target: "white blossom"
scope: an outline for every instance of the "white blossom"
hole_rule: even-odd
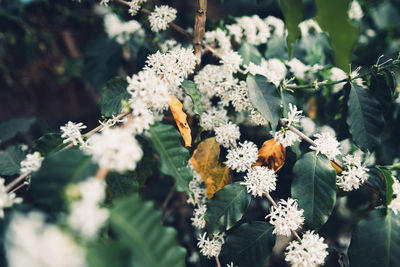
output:
[[[255,166],[249,170],[244,178],[245,181],[240,183],[241,184],[246,186],[247,192],[252,194],[255,197],[262,197],[263,195],[275,190],[276,188],[277,175],[276,175],[275,171],[263,166]]]
[[[231,41],[229,36],[224,31],[219,28],[215,29],[217,30],[206,32],[204,35],[204,43],[209,44],[216,44],[216,48],[215,49],[219,54],[223,54],[231,50]]]
[[[231,169],[240,172],[246,171],[251,168],[251,166],[255,163],[258,158],[258,150],[257,146],[253,143],[249,141],[246,141],[242,143],[239,143],[238,147],[234,148],[228,150],[226,165]]]
[[[71,203],[70,206],[70,213],[68,217],[68,222],[71,227],[83,237],[89,239],[95,236],[95,235],[107,219],[109,213],[106,208],[102,208],[98,205],[105,199],[105,183],[93,177],[92,177],[82,182],[77,185],[78,192],[79,190],[80,199]]]
[[[199,236],[197,245],[200,249],[200,251],[203,255],[209,257],[207,258],[215,257],[219,255],[223,244],[224,244],[224,233],[218,233],[214,234],[213,238],[209,240],[209,236],[208,238],[206,231],[204,234]]]
[[[330,69],[331,73],[331,75],[330,79],[333,81],[339,81],[345,79],[347,79],[348,76],[347,75],[344,71],[339,68],[335,67],[334,67]],[[333,92],[336,93],[340,91],[346,83],[347,82],[341,82],[343,83],[334,84],[332,88],[333,88]]]
[[[302,110],[298,110],[296,105],[289,103],[289,111],[287,115],[287,118],[282,118],[282,121],[285,121],[287,126],[294,126],[298,124],[302,118],[303,117],[302,112],[303,112]]]
[[[274,137],[274,140],[278,143],[276,144],[281,144],[282,146],[287,147],[291,146],[295,143],[301,140],[300,137],[285,127],[281,127],[280,130],[275,132],[271,131],[271,133]]]
[[[123,22],[119,19],[117,15],[112,13],[105,14],[104,21],[105,31],[110,38],[114,38],[120,44],[124,44],[129,41],[130,37],[133,35],[143,36],[144,32],[139,23],[135,20],[131,20],[127,22]]]
[[[127,128],[131,133],[136,134],[140,134],[149,129],[150,127],[154,122],[154,117],[153,113],[149,110],[145,102],[144,102],[139,99],[131,98],[129,103],[132,109],[132,113],[133,117],[132,121]]]
[[[77,245],[69,235],[58,227],[54,225],[45,223],[45,217],[41,213],[35,212],[31,212],[25,215],[19,213],[15,213],[10,221],[8,229],[5,235],[5,249],[8,261],[9,267],[24,267],[28,266],[33,267],[72,267],[86,267],[86,256],[83,249]]]
[[[392,185],[393,193],[393,198],[391,202],[388,207],[397,215],[397,214],[400,210],[400,182],[394,177],[392,177],[394,181],[394,184]]]
[[[106,6],[107,7],[109,2],[112,0],[101,0],[100,3],[100,5]]]
[[[11,207],[15,204],[18,204],[22,202],[22,198],[17,198],[15,193],[8,193],[5,186],[5,181],[4,179],[0,177],[0,218],[3,218],[4,216],[4,209],[7,208]]]
[[[306,231],[303,235],[300,242],[294,240],[290,242],[286,249],[285,256],[285,260],[290,263],[292,267],[315,267],[319,266],[323,264],[328,253],[327,249],[328,245],[324,243],[324,239],[317,234],[312,231]]]
[[[161,53],[158,51],[154,54],[148,56],[146,63],[147,64],[146,69],[151,69],[165,81],[173,86],[179,86],[186,77],[193,72],[196,64],[196,58],[193,52],[193,49],[180,48],[176,48],[165,53]]]
[[[302,225],[304,221],[303,215],[304,209],[298,209],[297,199],[288,198],[288,200],[281,200],[277,203],[278,207],[272,206],[270,212],[265,218],[268,219],[269,217],[269,223],[275,226],[273,233],[277,235],[291,236],[291,230],[295,231]]]
[[[254,109],[251,109],[250,112],[250,119],[253,124],[258,125],[268,125],[269,122],[262,116],[262,114]]]
[[[137,141],[128,129],[114,128],[108,128],[101,132],[91,136],[88,141],[90,148],[88,152],[92,155],[94,160],[101,166],[106,167],[121,172],[128,170],[134,170],[136,167],[136,163],[142,158],[143,152]]]
[[[246,110],[250,110],[252,109],[252,105],[249,99],[247,83],[244,81],[240,81],[238,84],[234,85],[232,89],[227,95],[232,103],[233,106],[237,112],[243,111]]]
[[[25,158],[20,164],[21,167],[20,172],[23,174],[29,172],[33,172],[38,170],[41,166],[42,160],[43,162],[43,156],[42,158],[39,152],[35,152],[31,154],[27,154]]]
[[[215,128],[216,140],[219,144],[227,148],[231,147],[232,145],[236,145],[236,139],[237,141],[240,137],[240,133],[239,126],[236,125],[231,122],[227,122],[229,123],[219,125],[219,126]]]
[[[348,11],[348,14],[349,18],[356,21],[360,21],[361,20],[363,16],[363,12],[361,7],[357,0],[353,0],[350,5],[350,7]]]
[[[227,264],[227,267],[239,267],[233,264],[235,263],[232,262],[229,264]]]
[[[173,8],[166,5],[162,5],[160,6],[156,6],[153,12],[149,15],[149,19],[152,31],[157,32],[161,30],[166,30],[168,26],[168,22],[169,23],[176,19],[177,10]]]
[[[109,128],[115,125],[124,121],[124,119],[123,118],[119,118],[118,115],[112,115],[112,118],[107,119],[103,121],[100,121],[99,119],[99,123],[104,126],[101,130],[101,131],[107,128]]]
[[[201,205],[194,209],[194,213],[192,219],[191,217],[192,225],[198,229],[202,229],[206,226],[206,222],[204,218],[205,214],[205,213],[207,209],[206,205]]]
[[[221,108],[212,107],[212,108],[208,110],[203,112],[201,115],[201,120],[200,125],[206,130],[212,130],[219,126],[228,122],[227,112],[225,109]]]
[[[302,37],[306,37],[310,35],[313,35],[317,33],[321,33],[322,31],[320,27],[317,22],[313,19],[307,19],[309,20],[302,21],[298,26],[300,29]]]
[[[303,133],[308,136],[310,136],[314,134],[316,130],[316,126],[313,120],[307,117],[303,117],[302,119],[301,117],[300,123],[303,130]]]
[[[201,177],[201,175],[194,170],[192,165],[190,161],[189,162],[189,168],[192,170],[193,174],[193,178],[189,183],[189,189],[191,193],[188,197],[187,203],[194,205],[200,205],[206,202],[206,190],[205,185]]]
[[[290,69],[296,78],[305,79],[306,77],[306,72],[307,72],[311,69],[310,66],[304,64],[299,60],[297,58],[293,58],[289,61],[284,62],[290,67]]]
[[[61,137],[64,139],[62,143],[67,143],[72,142],[72,144],[76,146],[77,145],[84,143],[82,135],[80,131],[88,127],[82,124],[84,123],[74,123],[70,121],[68,123],[63,126],[59,127],[62,133]]]
[[[332,134],[326,131],[319,134],[315,134],[314,137],[318,137],[314,140],[315,146],[310,146],[310,149],[315,150],[318,156],[319,153],[326,155],[330,160],[336,159],[336,156],[341,155],[341,153],[339,149],[340,145],[340,144]]]
[[[343,170],[337,177],[337,185],[345,191],[350,191],[354,189],[358,189],[360,185],[366,181],[367,177],[367,173],[368,169],[362,166],[360,157],[355,156],[354,158],[352,155],[348,155],[343,158],[344,162],[344,166]]]
[[[275,35],[279,37],[284,37],[286,33],[285,29],[285,25],[283,21],[280,19],[273,16],[268,16],[265,20],[265,22],[269,28],[271,33],[271,34]]]
[[[136,15],[138,11],[143,3],[147,2],[147,0],[131,0],[129,3],[128,1],[129,5],[129,11],[128,11],[131,16],[132,16]]]
[[[276,86],[278,87],[281,82],[285,77],[287,73],[287,70],[284,64],[278,59],[273,58],[268,60],[263,59],[262,57],[261,62],[258,66],[252,62],[251,61],[247,67],[246,65],[246,71],[251,74],[254,75],[258,74],[264,76],[272,83]]]
[[[230,72],[233,73],[237,72],[240,68],[241,63],[242,65],[243,60],[241,56],[235,51],[229,51],[225,53],[221,56],[220,64],[221,62],[225,68]]]
[[[252,16],[244,16],[236,19],[237,26],[241,27],[241,35],[238,29],[231,28],[233,27],[227,28],[235,33],[235,40],[240,44],[240,38],[245,38],[249,44],[258,45],[265,43],[270,35],[270,29],[266,23],[266,22],[261,19],[257,14]]]
[[[222,90],[217,88],[221,87],[224,81],[228,81],[232,84],[230,86],[226,84],[224,85],[228,89],[234,85],[234,80],[231,73],[225,68],[221,65],[216,65],[208,64],[202,68],[194,77],[194,82],[196,83],[197,87],[202,94],[206,94],[210,98],[216,95],[216,91],[225,91],[226,89]]]

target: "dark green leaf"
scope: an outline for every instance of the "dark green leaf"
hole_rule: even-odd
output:
[[[359,27],[349,21],[348,16],[348,10],[351,0],[337,0],[333,1],[319,0],[315,0],[317,11],[317,15],[316,19],[321,29],[329,34],[331,46],[334,52],[334,57],[336,65],[347,72],[351,60],[351,56],[353,48],[358,39]]]
[[[101,38],[93,41],[89,44],[85,54],[84,67],[84,74],[87,79],[97,92],[110,78],[111,78],[117,74],[118,67],[122,60],[122,50],[120,45],[115,41],[111,39],[105,38]]]
[[[268,40],[266,49],[264,55],[267,59],[271,58],[288,59],[287,43],[283,37],[280,37],[276,35],[272,35]]]
[[[60,133],[48,133],[36,140],[34,145],[33,148],[34,151],[38,151],[44,157],[53,152],[59,151],[61,149],[67,145],[63,143],[63,140]]]
[[[164,174],[169,175],[174,177],[178,191],[185,191],[189,193],[188,185],[192,177],[191,171],[188,167],[188,161],[190,157],[189,152],[182,146],[180,133],[171,125],[156,123],[150,127],[151,138],[153,145],[161,158],[161,162],[160,171]]]
[[[33,118],[14,118],[8,120],[1,123],[0,124],[0,144],[14,137],[16,134],[21,133],[27,132],[37,119]]]
[[[298,25],[303,19],[303,10],[302,1],[296,0],[280,0],[281,7],[284,17],[286,26],[288,30],[287,42],[287,46],[289,54],[289,58],[291,58],[293,50],[293,43],[300,37],[301,33],[300,29]]]
[[[132,262],[135,267],[150,267],[185,266],[185,256],[186,252],[184,248],[179,246],[176,241],[176,232],[173,228],[161,226],[161,212],[155,209],[152,202],[146,202],[140,199],[139,194],[132,195],[134,196],[117,201],[111,211],[110,220],[112,229],[116,232],[118,237],[130,250],[132,257]]]
[[[204,110],[204,109],[201,103],[201,94],[199,90],[197,88],[195,83],[191,81],[187,80],[185,80],[182,82],[182,86],[186,93],[187,94],[190,96],[193,102],[193,112],[200,116]]]
[[[114,242],[109,241],[105,243],[94,242],[87,247],[87,262],[89,267],[111,267],[109,266],[118,267],[126,267],[130,266],[131,259],[132,261],[129,249],[125,246],[121,244]]]
[[[380,104],[371,94],[368,90],[355,84],[351,84],[351,86],[348,103],[348,116],[346,121],[349,126],[349,130],[355,143],[364,151],[368,150],[373,151],[380,143],[382,130],[383,132],[384,121]]]
[[[128,85],[127,81],[119,77],[116,77],[106,83],[105,87],[103,87],[101,97],[101,114],[107,117],[110,117],[117,114],[121,112],[122,107],[121,100],[129,100],[129,94],[126,89]]]
[[[245,65],[249,65],[250,62],[252,62],[257,65],[261,63],[262,56],[256,47],[246,42],[243,42],[238,52],[240,56],[241,56],[243,60],[242,64]]]
[[[287,91],[286,90],[282,90],[280,96],[281,94],[281,98],[283,109],[283,115],[287,117],[289,110],[290,112],[289,105],[290,104],[295,104],[295,97]]]
[[[213,233],[216,232],[222,232],[228,230],[238,222],[242,217],[250,203],[252,197],[246,192],[246,187],[241,185],[237,182],[229,185],[227,185],[220,190],[216,192],[212,199],[207,202],[207,210],[205,215],[205,219],[207,222],[208,230]]]
[[[281,108],[280,106],[281,100],[275,85],[267,81],[267,79],[263,76],[258,75],[254,76],[250,75],[247,78],[247,83],[249,91],[249,97],[252,104],[262,115],[266,119],[270,122],[272,129],[275,130],[278,124],[280,118],[280,114]]]
[[[390,108],[391,104],[392,104],[396,88],[396,79],[391,71],[385,71],[385,70],[371,76],[371,81],[370,86],[371,92],[374,96],[379,101],[382,106],[384,111],[387,112]]]
[[[392,172],[384,167],[385,166],[375,166],[379,171],[381,176],[385,182],[386,200],[386,206],[388,206],[391,202],[393,198],[393,187],[394,181],[392,176]]]
[[[359,222],[352,234],[352,238],[349,249],[349,255],[350,265],[353,267],[374,267],[378,266],[385,267],[389,267],[400,266],[400,214],[394,214],[393,211],[384,209],[375,209]]]
[[[98,168],[96,164],[92,163],[91,158],[77,148],[73,148],[68,150],[58,152],[50,155],[43,160],[41,168],[31,176],[30,189],[34,202],[40,207],[48,211],[56,212],[64,208],[65,188],[68,184],[81,181],[94,175]]]
[[[21,149],[19,145],[15,145],[17,146],[12,146],[8,147],[5,151],[0,152],[0,175],[9,175],[20,174],[20,162],[24,159],[25,155],[25,154]]]
[[[131,195],[134,193],[138,192],[139,188],[139,184],[137,180],[136,180],[134,176],[128,173],[122,174],[115,172],[109,172],[107,175],[106,179],[107,187],[108,198],[113,199],[121,197],[123,197]]]
[[[275,243],[275,237],[272,233],[274,227],[266,222],[260,221],[253,221],[248,223],[243,224],[229,233],[222,248],[221,256],[228,262],[233,262],[237,265],[243,267],[261,267],[265,265],[272,254],[272,250]]]
[[[314,229],[318,229],[326,223],[334,207],[336,199],[336,172],[328,158],[325,156],[320,154],[318,155],[314,152],[310,152],[305,154],[302,158],[297,161],[293,169],[294,180],[293,180],[291,189],[292,197],[298,200],[298,204],[299,208],[304,210],[305,224]]]

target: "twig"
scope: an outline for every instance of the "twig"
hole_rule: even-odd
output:
[[[217,267],[221,267],[221,264],[218,256],[215,256],[216,264],[217,262]]]
[[[23,174],[22,174],[12,181],[5,187],[6,191],[9,191],[15,186],[22,181],[26,179],[25,178],[29,176],[32,172],[27,172]]]
[[[109,171],[109,168],[107,167],[100,167],[97,172],[95,177],[97,178],[95,179],[103,180],[105,179]]]
[[[205,31],[206,16],[207,10],[207,0],[197,0],[196,14],[195,19],[194,29],[193,42],[195,56],[197,57],[197,65],[200,65],[201,63],[202,43],[202,39],[204,35]]]
[[[13,189],[10,193],[14,193],[15,192],[26,185],[25,181],[24,183],[21,184],[17,187]]]

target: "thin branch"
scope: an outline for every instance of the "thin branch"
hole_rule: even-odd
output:
[[[23,183],[21,184],[17,187],[13,189],[10,193],[13,193],[20,189],[26,185],[26,183]]]
[[[11,182],[5,187],[6,191],[9,191],[15,186],[22,181],[24,181],[26,177],[27,177],[33,172],[27,172],[23,174],[22,174],[15,179]]]
[[[195,56],[197,57],[197,65],[200,65],[201,63],[202,43],[202,39],[204,35],[205,31],[206,16],[207,10],[207,0],[197,0],[196,14],[195,19],[194,29],[193,42]]]
[[[218,256],[215,256],[215,260],[216,260],[217,267],[221,267],[221,264]]]

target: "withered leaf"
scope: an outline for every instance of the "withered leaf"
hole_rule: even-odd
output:
[[[187,122],[187,116],[183,111],[183,106],[181,102],[176,98],[172,96],[168,104],[175,120],[179,130],[185,143],[186,148],[187,147],[191,147],[192,139],[191,134],[191,130]]]
[[[271,169],[275,170],[276,173],[285,163],[286,152],[285,147],[283,147],[280,143],[279,146],[273,138],[272,139],[265,141],[262,146],[258,152],[258,158],[254,166],[266,166]]]

